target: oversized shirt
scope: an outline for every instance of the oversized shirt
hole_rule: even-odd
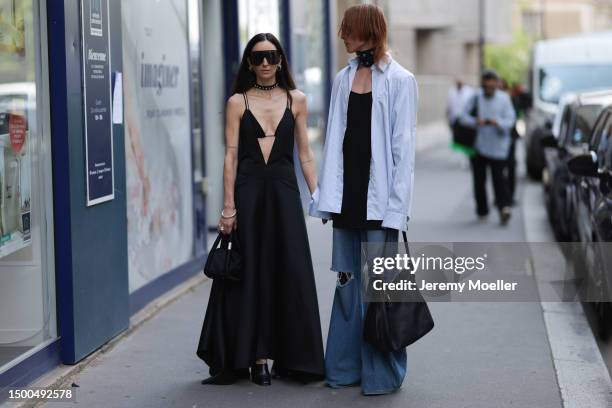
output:
[[[382,226],[399,230],[407,230],[407,223],[411,210],[413,188],[418,99],[417,83],[413,74],[404,68],[388,55],[372,66],[372,98],[371,139],[372,157],[369,164],[370,172],[367,197],[367,220],[382,220]],[[336,75],[333,85],[329,110],[323,161],[317,189],[313,193],[309,209],[310,216],[331,220],[331,213],[341,213],[343,193],[343,140],[347,123],[348,100],[358,66],[358,61],[355,57]]]

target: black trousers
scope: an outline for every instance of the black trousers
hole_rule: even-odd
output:
[[[500,160],[488,158],[476,153],[471,160],[473,179],[474,194],[477,207],[477,215],[482,216],[487,215],[489,211],[486,187],[487,169],[490,166],[492,175],[495,198],[495,205],[500,209],[511,205],[511,201],[509,193],[509,187],[505,172],[507,168],[507,159]]]

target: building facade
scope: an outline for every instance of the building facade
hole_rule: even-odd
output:
[[[254,33],[268,30],[278,35],[292,59],[297,84],[308,94],[312,113],[308,131],[313,142],[322,144],[330,70],[329,2],[325,0],[230,0],[157,0],[69,0],[59,1],[0,0],[0,229],[0,391],[28,384],[57,364],[75,364],[129,327],[130,316],[171,288],[200,272],[206,257],[209,226],[216,224],[222,203],[222,166],[224,147],[224,106],[245,41]]]
[[[513,24],[517,29],[521,29],[539,39],[552,39],[579,33],[586,33],[609,30],[612,25],[612,0],[521,0],[515,2],[513,17]]]
[[[455,78],[461,78],[468,83],[474,85],[479,84],[480,64],[480,49],[481,41],[488,44],[506,43],[512,41],[512,13],[514,0],[457,0],[452,2],[445,0],[385,0],[380,2],[388,17],[390,46],[396,59],[416,75],[420,92],[419,123],[425,123],[443,119],[447,93]]]

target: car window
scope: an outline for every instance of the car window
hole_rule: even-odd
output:
[[[583,91],[591,89],[607,88],[612,85],[612,66],[606,64],[576,65],[570,65],[544,66],[539,71],[539,95],[540,99],[546,102],[557,104],[563,94],[570,92]]]
[[[589,142],[590,150],[596,151],[598,146],[601,135],[603,131],[604,126],[605,126],[610,115],[609,111],[606,111],[600,115],[595,125]]]
[[[604,172],[608,172],[612,171],[612,116],[609,116],[606,125],[602,134],[600,143],[601,153],[598,152],[598,160],[601,164],[601,168]],[[601,161],[599,158],[601,154]]]
[[[609,115],[605,123],[602,127],[602,131],[599,137],[599,141],[597,147],[596,153],[597,153],[598,168],[603,169],[606,161],[606,158],[610,149],[610,145],[612,141],[612,119]]]
[[[612,140],[608,140],[608,146],[605,159],[604,166],[603,170],[611,175],[612,175]]]
[[[588,140],[595,124],[598,116],[603,109],[602,105],[584,105],[577,108],[574,117],[573,130],[568,137],[567,143],[575,145],[588,142]]]
[[[567,137],[568,130],[570,126],[571,118],[572,118],[570,105],[569,105],[565,107],[561,120],[558,137],[560,142],[563,143],[567,140],[568,136]]]

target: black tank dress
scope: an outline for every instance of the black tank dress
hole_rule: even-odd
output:
[[[295,122],[291,109],[290,97],[287,93],[287,106],[275,132],[275,138],[266,164],[257,138],[265,137],[263,129],[250,109],[245,94],[245,110],[240,122],[237,178],[235,182],[235,204],[237,211],[237,235],[245,262],[243,280],[237,283],[213,282],[197,353],[211,368],[211,374],[226,369],[243,369],[252,365],[257,358],[268,358],[274,360],[274,364],[293,371],[308,374],[308,378],[320,379],[324,378],[324,363],[322,337],[313,268],[305,222],[293,160]]]

